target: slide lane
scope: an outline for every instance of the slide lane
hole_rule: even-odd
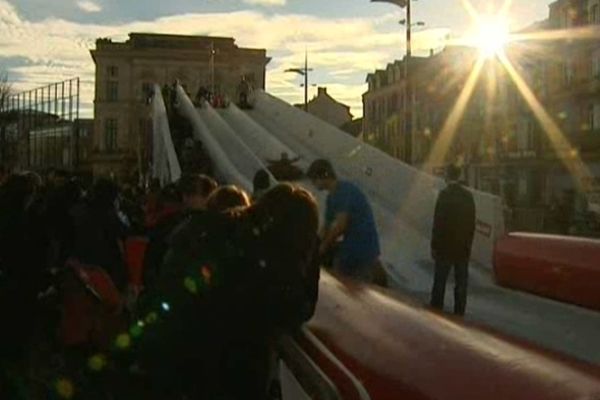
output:
[[[423,237],[410,226],[402,226],[402,245],[397,242],[398,236],[397,232],[402,221],[384,206],[383,207],[375,196],[368,196],[375,199],[373,208],[381,237],[383,257],[389,273],[399,280],[421,291],[429,291],[430,281],[429,274],[421,268],[395,268],[396,265],[411,265],[415,259],[424,259],[429,252],[429,243],[423,240]],[[268,135],[279,143],[279,147],[287,147],[293,149],[295,153],[303,157],[300,164],[305,170],[313,159],[327,156],[320,154],[315,154],[314,150],[301,144],[292,136],[286,134],[285,129],[275,124],[266,116],[257,111],[250,111],[244,118],[253,122],[250,124],[238,123],[236,133],[256,152],[262,151],[262,144],[264,140],[256,140],[249,132],[253,124],[258,124],[264,128],[259,131],[261,135]],[[303,182],[303,185],[310,189],[319,200],[322,213],[324,209],[325,193],[319,193],[309,182]],[[220,113],[227,122],[231,121],[234,111],[224,110]]]
[[[177,95],[179,107],[179,111],[192,123],[194,136],[195,140],[202,142],[213,161],[217,177],[223,181],[238,185],[245,190],[251,193],[252,189],[252,180],[242,173],[234,162],[236,159],[236,154],[230,151],[226,151],[221,145],[197,111],[182,87],[177,85]]]

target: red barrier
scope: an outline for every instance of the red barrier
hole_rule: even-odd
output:
[[[129,273],[129,282],[134,288],[139,289],[143,286],[143,270],[145,254],[148,244],[148,239],[144,237],[128,237],[125,242],[125,258]]]
[[[316,313],[307,326],[317,339],[304,338],[299,341],[303,348],[334,383],[341,394],[347,395],[349,399],[395,400],[456,399],[567,400],[600,398],[600,368],[555,356],[551,353],[505,339],[459,321],[442,316],[406,299],[393,298],[380,290],[322,273],[320,295]]]
[[[600,240],[547,235],[518,233],[512,233],[497,241],[494,256],[494,268],[496,280],[500,285],[517,289],[574,304],[600,310]]]

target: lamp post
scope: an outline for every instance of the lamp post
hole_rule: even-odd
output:
[[[210,89],[213,96],[215,95],[215,59],[218,52],[215,48],[214,43],[212,41],[209,47],[209,59],[210,81]]]
[[[286,69],[285,72],[293,72],[303,76],[304,78],[304,111],[308,113],[308,73],[314,69],[308,67],[308,62],[307,51],[305,54],[305,62],[303,68],[294,68]]]
[[[412,55],[412,26],[424,26],[423,22],[412,23],[411,0],[371,0],[371,2],[385,2],[394,4],[402,8],[406,8],[406,19],[400,22],[406,26],[406,55],[404,63],[404,99],[403,103],[404,127],[404,146],[405,150],[404,159],[408,164],[412,164],[412,155],[413,139],[412,135],[413,127],[413,113],[415,102],[413,84],[410,80],[410,62]]]

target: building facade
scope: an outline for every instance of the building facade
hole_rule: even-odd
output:
[[[352,121],[353,117],[350,111],[350,107],[334,99],[327,91],[327,87],[318,87],[318,93],[307,103],[307,111],[311,114],[337,127],[341,127]],[[295,107],[304,109],[304,104],[295,104]]]
[[[341,127],[353,120],[353,116],[350,111],[350,107],[335,100],[327,91],[327,87],[318,87],[318,92],[316,96],[308,102],[308,112],[329,123],[337,127]]]
[[[143,173],[147,167],[147,155],[151,147],[152,127],[150,109],[147,103],[148,94],[152,92],[153,84],[169,85],[177,81],[193,96],[202,87],[210,88],[214,85],[214,90],[233,99],[242,76],[246,76],[256,88],[265,88],[266,66],[270,60],[263,49],[238,48],[233,38],[132,33],[126,42],[114,42],[108,39],[98,39],[91,55],[96,65],[95,86],[95,125],[90,160],[95,175],[106,175],[129,176]]]
[[[476,51],[463,47],[449,47],[436,54],[432,52],[429,57],[411,57],[410,62],[410,80],[414,92],[411,137],[407,138],[404,121],[405,106],[410,107],[405,98],[405,86],[404,71],[406,59],[388,64],[385,70],[378,70],[367,76],[368,91],[363,95],[363,139],[409,164],[423,165],[426,161],[435,140],[441,131],[447,116],[450,111],[476,60]],[[473,115],[467,115],[461,130],[468,130]],[[470,137],[457,132],[457,139],[452,145],[460,146],[461,140]],[[451,154],[457,154],[456,148]]]
[[[439,172],[445,163],[458,163],[464,165],[465,177],[472,187],[500,195],[514,212],[515,229],[546,230],[549,210],[558,205],[574,215],[587,209],[600,209],[600,41],[597,33],[600,29],[600,0],[559,0],[549,5],[549,19],[534,24],[518,33],[563,37],[562,40],[532,40],[508,46],[504,51],[534,99],[528,101],[499,60],[491,59],[486,61],[444,159],[438,160],[440,165],[427,165],[429,172]],[[395,62],[367,76],[369,90],[363,95],[364,117],[364,139],[403,161],[423,167],[468,78],[479,55],[476,49],[453,47],[426,58],[412,58],[410,68],[415,97],[411,140],[406,140],[404,130],[404,60]],[[565,164],[576,158],[587,172],[582,188]],[[557,130],[541,123],[531,104],[537,104],[566,140],[556,140]],[[405,156],[412,152],[411,161]],[[411,146],[410,153],[404,148]]]

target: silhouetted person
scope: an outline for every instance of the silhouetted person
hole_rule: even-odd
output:
[[[286,152],[282,152],[279,160],[267,160],[268,163],[273,165],[290,166],[292,165],[301,159],[299,156],[292,159],[289,158],[289,154]]]
[[[123,255],[123,240],[126,234],[126,227],[120,219],[116,201],[119,194],[119,188],[113,181],[102,179],[96,182],[92,190],[91,196],[88,200],[73,207],[70,212],[73,225],[73,236],[71,256],[85,264],[101,267],[109,274],[116,286],[120,289],[124,289],[127,283],[127,277]]]
[[[246,78],[246,76],[242,76],[241,82],[238,86],[239,100],[239,104],[241,108],[246,108],[244,109],[250,108],[249,97],[251,90],[250,84]]]
[[[267,160],[268,166],[269,171],[279,180],[297,180],[303,178],[303,172],[301,169],[294,165],[301,157],[297,157],[290,159],[287,152],[282,152],[279,160]]]
[[[253,200],[255,201],[258,199],[270,188],[271,184],[270,177],[267,171],[263,169],[257,171],[254,177],[253,182]]]
[[[455,275],[455,296],[454,313],[458,315],[464,315],[466,308],[468,280],[468,268],[475,229],[476,217],[476,210],[473,195],[459,181],[461,170],[457,167],[452,165],[447,168],[447,178],[448,186],[440,192],[436,203],[431,244],[432,257],[435,261],[435,271],[434,282],[431,297],[431,305],[435,308],[443,310],[446,284],[449,272],[453,267]]]

